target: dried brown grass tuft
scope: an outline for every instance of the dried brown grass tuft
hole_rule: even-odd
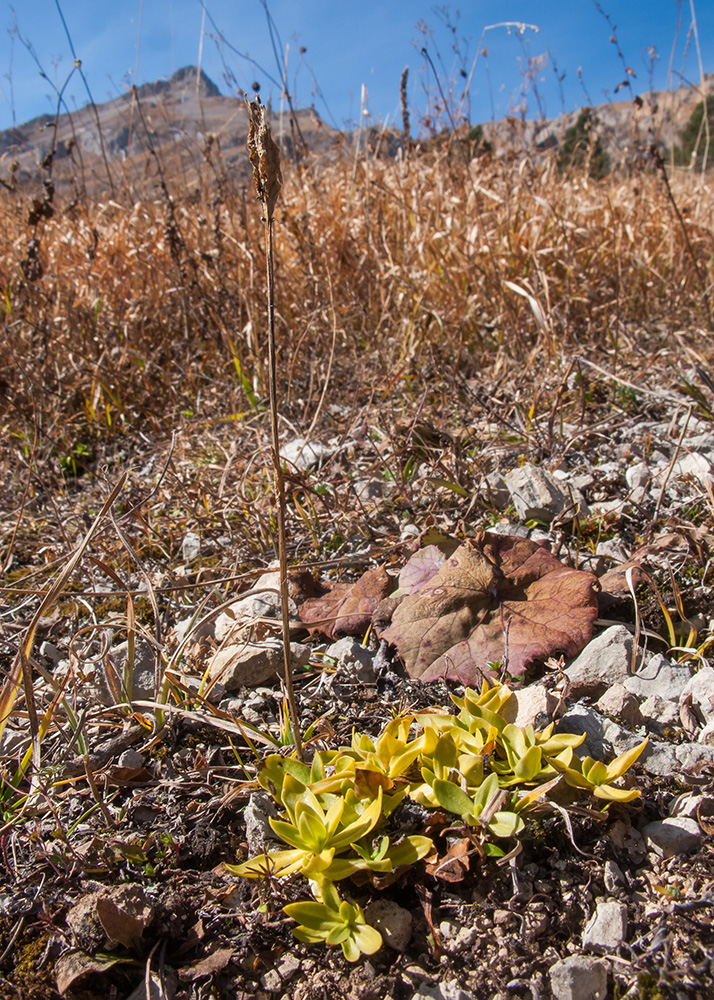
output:
[[[560,369],[574,352],[647,352],[648,331],[658,323],[671,332],[706,326],[700,280],[660,178],[649,173],[595,183],[584,176],[560,177],[553,162],[459,158],[447,152],[390,161],[372,159],[305,166],[287,171],[276,234],[276,314],[282,346],[278,367],[294,413],[308,414],[321,393],[336,319],[336,355],[330,392],[361,402],[401,371],[419,381],[429,371],[473,376],[489,369],[497,374],[546,356]],[[268,394],[259,339],[265,290],[259,209],[242,187],[205,182],[196,190],[172,190],[172,212],[164,200],[76,205],[39,224],[40,277],[30,282],[25,274],[30,234],[24,199],[5,192],[0,203],[0,284],[5,302],[0,352],[1,416],[5,429],[31,439],[33,426],[41,428],[39,452],[63,454],[75,441],[122,434],[138,426],[157,434],[184,411],[212,419],[242,413]],[[712,188],[677,175],[671,181],[701,273],[712,283]]]

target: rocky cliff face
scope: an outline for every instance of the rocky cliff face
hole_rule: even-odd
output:
[[[213,81],[195,67],[188,66],[178,70],[170,79],[162,79],[125,92],[112,100],[58,116],[44,115],[13,129],[0,132],[0,153],[5,159],[5,171],[0,165],[0,176],[9,172],[10,165],[15,161],[14,175],[16,183],[39,180],[42,175],[42,163],[54,147],[53,179],[60,185],[78,176],[94,194],[107,183],[107,170],[119,173],[131,170],[134,187],[152,157],[151,150],[159,152],[169,173],[182,160],[182,170],[193,174],[208,142],[219,142],[224,165],[241,173],[247,173],[246,143],[248,119],[243,96],[223,96]],[[269,115],[274,134],[288,152],[294,142],[297,127],[310,149],[325,149],[334,142],[339,133],[323,124],[316,113],[310,110],[297,111],[293,125],[286,110]]]
[[[655,92],[630,100],[602,104],[592,109],[592,117],[595,133],[614,164],[631,163],[654,142],[667,149],[679,142],[680,135],[698,102],[714,92],[714,73],[706,76],[699,87],[682,87],[676,90]],[[569,128],[575,125],[581,111],[575,110],[555,119],[532,121],[513,119],[484,124],[484,135],[497,150],[542,151],[559,146]]]

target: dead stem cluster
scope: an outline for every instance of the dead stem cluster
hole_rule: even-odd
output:
[[[281,389],[291,415],[310,420],[331,365],[329,393],[345,401],[367,401],[375,390],[399,381],[419,384],[434,371],[447,379],[523,369],[535,358],[560,364],[573,353],[603,351],[622,356],[647,350],[647,332],[657,323],[667,332],[705,326],[707,290],[714,248],[711,187],[674,178],[673,185],[698,267],[694,264],[660,178],[653,173],[595,183],[581,175],[560,176],[555,161],[464,159],[445,153],[389,161],[373,158],[288,169],[276,219],[276,311]],[[260,208],[249,188],[225,184],[167,191],[161,199],[133,203],[77,203],[30,228],[26,198],[5,194],[0,207],[0,275],[4,304],[0,370],[2,428],[25,446],[37,430],[39,454],[71,455],[74,448],[137,428],[159,436],[183,414],[227,418],[259,406],[267,396],[263,342],[265,286]]]

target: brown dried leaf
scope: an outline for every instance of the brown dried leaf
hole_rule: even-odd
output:
[[[234,948],[221,948],[213,952],[209,955],[179,970],[179,978],[183,981],[193,981],[200,978],[214,974],[215,972],[222,971],[230,962],[235,950]]]
[[[60,956],[55,965],[55,975],[58,993],[63,994],[79,980],[84,977],[93,973],[102,973],[119,963],[132,962],[129,959],[107,955],[99,955],[91,956],[82,951],[70,951]]]
[[[485,662],[507,659],[507,669],[513,676],[521,673],[531,664],[562,653],[572,658],[589,642],[598,610],[594,575],[565,567],[554,555],[532,541],[483,533],[461,545],[421,590],[404,598],[394,613],[391,624],[380,636],[395,645],[410,674],[425,681],[445,677],[476,686],[485,677],[492,677]]]
[[[111,895],[98,897],[96,904],[97,916],[108,938],[119,943],[128,948],[132,948],[139,945],[143,931],[153,918],[153,909],[147,902],[142,890],[135,886],[125,886],[112,891]]]
[[[472,845],[468,838],[462,838],[451,845],[444,856],[433,863],[427,864],[426,869],[427,873],[442,881],[451,883],[463,881],[470,870]]]
[[[392,581],[382,566],[368,570],[356,583],[317,583],[317,596],[306,599],[299,607],[299,618],[308,626],[334,639],[347,635],[362,636],[369,626],[372,614],[378,604],[389,592],[392,586]]]
[[[431,580],[441,568],[446,560],[446,555],[436,544],[430,544],[419,550],[410,558],[400,573],[398,595],[403,596],[417,592]]]
[[[689,538],[682,532],[664,531],[649,543],[641,546],[624,562],[609,570],[599,578],[601,592],[599,598],[600,609],[604,612],[619,602],[631,600],[631,592],[627,580],[627,571],[632,569],[632,583],[635,588],[644,581],[643,571],[650,564],[657,566],[657,557],[675,552],[686,555],[690,548],[698,546],[701,539]]]
[[[106,772],[109,784],[113,786],[124,787],[136,787],[148,784],[153,781],[153,777],[146,767],[130,767],[119,765],[111,765]]]

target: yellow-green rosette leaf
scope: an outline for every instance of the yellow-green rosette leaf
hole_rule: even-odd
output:
[[[381,817],[382,811],[382,789],[380,788],[377,796],[363,812],[359,818],[349,825],[340,830],[335,836],[330,839],[330,846],[339,851],[359,840],[373,829]]]
[[[498,811],[488,826],[489,831],[499,838],[506,838],[514,836],[524,828],[524,823],[521,817],[514,812],[506,811]]]
[[[632,801],[640,796],[640,791],[637,789],[623,789],[607,784],[597,785],[593,790],[593,795],[599,799],[624,803]]]
[[[474,813],[474,802],[464,791],[451,781],[438,778],[434,780],[433,787],[434,794],[440,806],[450,812],[463,818],[472,817]]]
[[[637,760],[648,744],[648,739],[646,739],[635,747],[619,756],[606,767],[607,777],[606,781],[611,782],[622,776]]]
[[[226,868],[234,874],[250,878],[270,876],[277,877],[288,875],[300,870],[306,857],[305,851],[301,849],[294,850],[284,850],[258,855],[246,862],[236,865],[227,864]]]
[[[382,936],[378,930],[365,922],[359,922],[354,931],[354,942],[359,952],[368,955],[373,954],[378,951],[382,944]],[[345,951],[345,955],[351,962],[357,959],[350,959]]]
[[[534,780],[541,771],[542,759],[542,752],[540,747],[536,746],[531,746],[517,762],[513,768],[514,775],[522,782],[529,782]]]

